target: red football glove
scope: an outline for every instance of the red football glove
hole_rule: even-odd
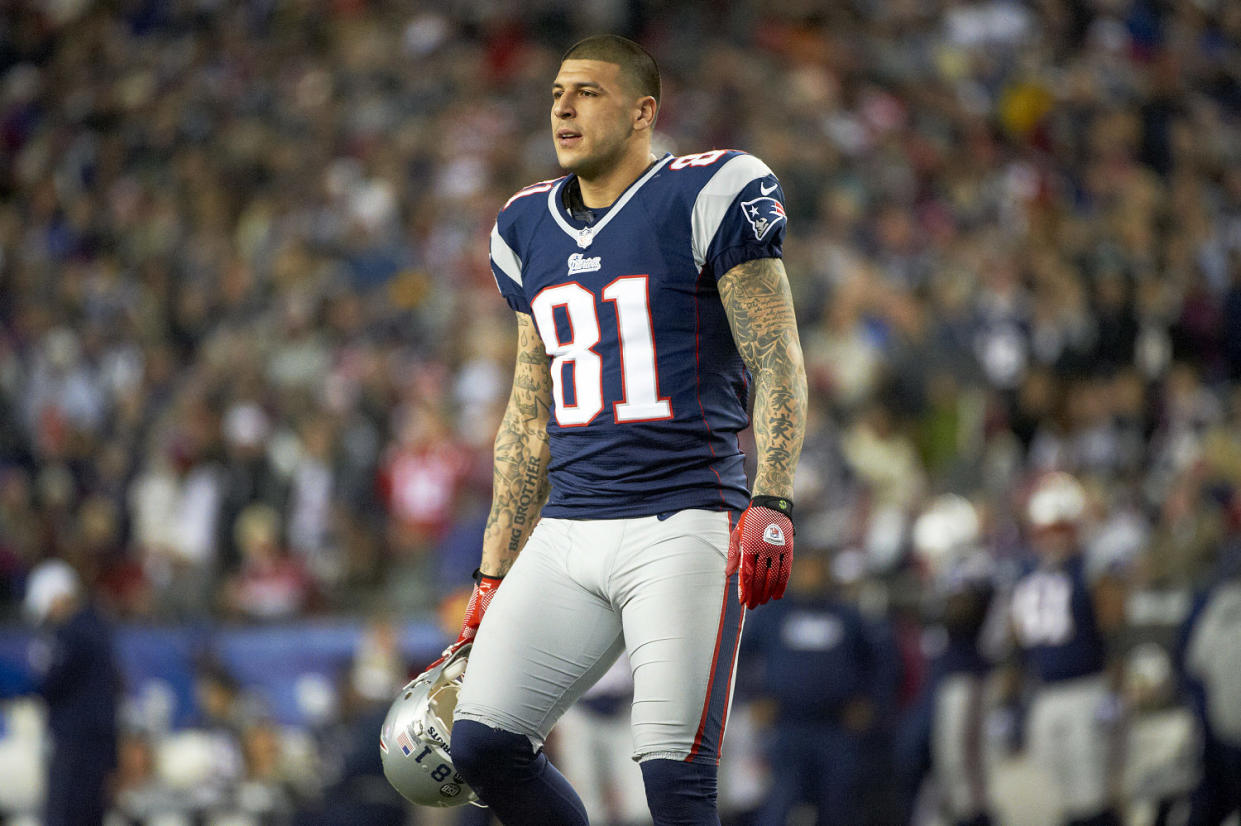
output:
[[[731,534],[726,571],[727,577],[739,571],[739,601],[752,609],[772,599],[781,599],[790,576],[793,558],[794,529],[791,521],[792,501],[777,497],[758,496],[753,498]]]
[[[476,583],[467,606],[463,623],[459,636],[452,644],[443,651],[439,659],[429,665],[426,670],[433,668],[453,654],[463,646],[473,641],[485,612],[502,581],[502,577],[492,577],[482,574],[480,570],[476,570],[474,576]]]

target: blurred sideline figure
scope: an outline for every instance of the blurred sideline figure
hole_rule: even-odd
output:
[[[995,590],[991,559],[980,545],[980,521],[974,506],[962,497],[947,494],[932,501],[913,524],[913,550],[929,597],[929,638],[934,644],[928,679],[912,719],[919,730],[909,733],[915,742],[905,744],[902,756],[914,764],[899,767],[911,773],[906,792],[915,795],[922,777],[929,767],[935,808],[954,826],[987,826],[991,823],[990,772],[985,733],[987,720],[995,701],[988,684],[993,665],[985,650],[984,634],[991,616]]]
[[[609,670],[565,713],[557,727],[554,748],[560,768],[581,797],[592,824],[649,824],[651,820],[647,809],[641,769],[631,758],[632,744],[629,710],[633,695],[633,681],[628,658],[622,654]]]
[[[1063,822],[1076,826],[1109,826],[1119,824],[1123,774],[1123,713],[1118,691],[1120,674],[1113,657],[1115,638],[1125,622],[1125,587],[1117,572],[1104,569],[1084,553],[1080,535],[1087,516],[1087,493],[1077,479],[1064,472],[1051,472],[1036,480],[1026,500],[1024,511],[1027,538],[1034,558],[1015,584],[1009,605],[1011,625],[1025,672],[1034,680],[1027,728],[1028,744],[1035,762],[1045,772],[1059,793]]]
[[[1193,797],[1189,823],[1195,826],[1216,826],[1235,814],[1241,815],[1241,545],[1234,545],[1222,560],[1223,576],[1194,610],[1186,624],[1182,664],[1193,707],[1198,716],[1203,734],[1202,777]]]
[[[821,826],[864,823],[863,790],[870,778],[863,777],[868,736],[895,687],[895,675],[888,667],[895,659],[865,616],[841,594],[829,554],[813,550],[800,557],[785,598],[752,614],[743,643],[743,658],[760,661],[766,701],[766,715],[771,721],[767,756],[773,782],[754,822],[760,826],[783,826],[798,805],[811,805]],[[837,556],[851,557],[851,551]]]
[[[25,606],[29,618],[39,627],[39,636],[31,646],[30,661],[36,693],[46,700],[51,747],[44,826],[101,824],[108,806],[107,784],[117,765],[117,706],[120,687],[110,627],[84,594],[77,574],[66,562],[52,559],[33,569],[27,587]]]
[[[396,826],[408,820],[408,805],[384,778],[380,752],[376,747],[374,732],[381,725],[393,692],[404,681],[406,666],[400,650],[399,629],[391,616],[381,613],[370,620],[348,670],[342,677],[340,714],[332,727],[323,736],[331,743],[320,751],[333,759],[325,766],[326,786],[317,816],[308,818],[305,812],[300,813],[303,823],[316,825],[347,824],[374,826]]]

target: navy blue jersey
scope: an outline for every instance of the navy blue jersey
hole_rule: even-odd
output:
[[[943,648],[934,656],[929,669],[932,680],[955,674],[981,675],[990,670],[992,664],[983,653],[984,638],[992,612],[992,602],[995,592],[989,567],[976,563],[972,572],[964,573],[944,584],[945,589],[943,611],[938,630],[943,632]]]
[[[83,744],[90,741],[90,748],[97,748],[96,739],[115,744],[118,705],[121,688],[120,677],[116,663],[111,626],[93,607],[86,607],[35,643],[31,658],[36,674],[36,690],[46,701],[48,708],[48,727],[60,748],[70,741]],[[106,755],[99,753],[102,762]]]
[[[1106,652],[1104,640],[1098,628],[1091,590],[1087,581],[1084,558],[1078,553],[1057,566],[1036,568],[1019,579],[1012,594],[1012,617],[1016,638],[1034,672],[1046,683],[1097,674],[1104,669]]]
[[[775,699],[781,722],[813,721],[835,722],[847,703],[864,696],[883,708],[890,700],[899,676],[898,653],[884,630],[868,621],[854,606],[829,597],[811,597],[791,593],[748,615],[742,644],[744,657],[761,660],[763,693]]]
[[[930,682],[934,682],[951,675],[963,674],[976,675],[985,675],[993,665],[981,651],[979,641],[976,637],[971,638],[950,635],[942,652],[935,656],[929,665]]]
[[[577,185],[573,175],[533,185],[515,194],[500,212],[491,236],[491,265],[501,293],[513,309],[530,314],[544,343],[553,385],[553,410],[549,421],[551,494],[542,514],[562,518],[612,518],[642,516],[687,508],[743,509],[749,498],[737,434],[747,426],[748,374],[734,344],[717,288],[717,278],[744,261],[781,256],[786,221],[779,183],[768,167],[751,155],[730,149],[659,159],[608,208],[587,216],[566,207],[565,189]]]

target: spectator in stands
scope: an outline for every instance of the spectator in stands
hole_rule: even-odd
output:
[[[291,824],[297,807],[299,794],[285,760],[278,727],[268,721],[260,720],[247,725],[242,736],[242,750],[244,761],[244,774],[236,787],[232,805],[236,813],[243,818],[272,826]]]
[[[195,672],[194,691],[198,717],[195,728],[200,730],[208,745],[209,761],[202,778],[191,791],[189,804],[194,809],[208,811],[227,805],[234,788],[244,774],[244,760],[241,743],[242,732],[252,716],[247,709],[242,687],[231,673],[220,663],[211,658],[199,663]]]
[[[131,484],[129,494],[130,517],[136,553],[142,561],[144,576],[152,584],[157,610],[161,615],[183,618],[201,618],[209,613],[217,575],[216,542],[215,530],[220,507],[221,485],[217,468],[201,452],[194,439],[186,434],[170,435],[163,442],[163,449],[149,457],[145,468]]]
[[[37,558],[38,540],[37,532],[38,520],[37,505],[34,501],[28,472],[20,467],[8,467],[0,471],[0,593],[10,606],[19,604],[22,598],[24,579]]]
[[[158,777],[155,747],[150,737],[141,731],[128,731],[121,735],[118,747],[118,765],[114,785],[114,806],[108,817],[133,826],[152,822],[161,817],[174,817],[184,809],[185,803],[178,794]]]
[[[312,416],[301,421],[297,429],[297,460],[290,474],[289,491],[285,529],[291,554],[300,559],[319,586],[328,592],[341,583],[345,575],[345,561],[340,547],[341,538],[335,524],[337,481],[332,454],[336,435],[330,419],[325,416]]]
[[[246,507],[237,518],[235,526],[236,543],[241,553],[241,563],[238,572],[227,580],[223,589],[224,609],[230,616],[259,621],[287,620],[303,614],[309,609],[315,597],[313,583],[300,559],[290,556],[280,543],[279,514],[275,509],[263,504],[253,504]]]
[[[434,575],[429,554],[435,543],[446,535],[453,524],[464,483],[471,466],[469,454],[457,444],[448,421],[434,396],[427,396],[398,406],[393,415],[396,437],[385,453],[380,485],[389,514],[387,535],[392,553],[389,599],[396,605],[408,608],[427,603],[431,596],[428,586]],[[427,377],[420,383],[425,386],[431,384]]]
[[[236,532],[239,517],[250,505],[266,505],[272,508],[280,507],[284,499],[284,480],[272,466],[269,456],[270,442],[274,434],[269,416],[259,403],[252,399],[241,399],[228,407],[220,424],[223,460],[220,470],[221,497],[218,513],[214,516],[217,534],[218,564],[222,573],[232,573],[244,565],[246,556]]]

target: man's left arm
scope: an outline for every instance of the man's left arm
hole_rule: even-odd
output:
[[[721,300],[728,316],[736,346],[754,379],[753,425],[757,451],[757,467],[753,487],[754,496],[792,497],[794,476],[802,445],[806,422],[807,388],[804,364],[789,284],[782,259],[761,257],[732,267],[719,281]]]
[[[738,524],[730,550],[729,571],[737,570],[734,560],[741,566],[741,599],[751,608],[782,595],[792,564],[792,498],[794,477],[804,438],[807,401],[807,383],[789,283],[782,259],[759,257],[734,266],[719,281],[719,290],[738,351],[754,378],[754,397],[752,419],[757,452],[757,464],[751,502]]]

